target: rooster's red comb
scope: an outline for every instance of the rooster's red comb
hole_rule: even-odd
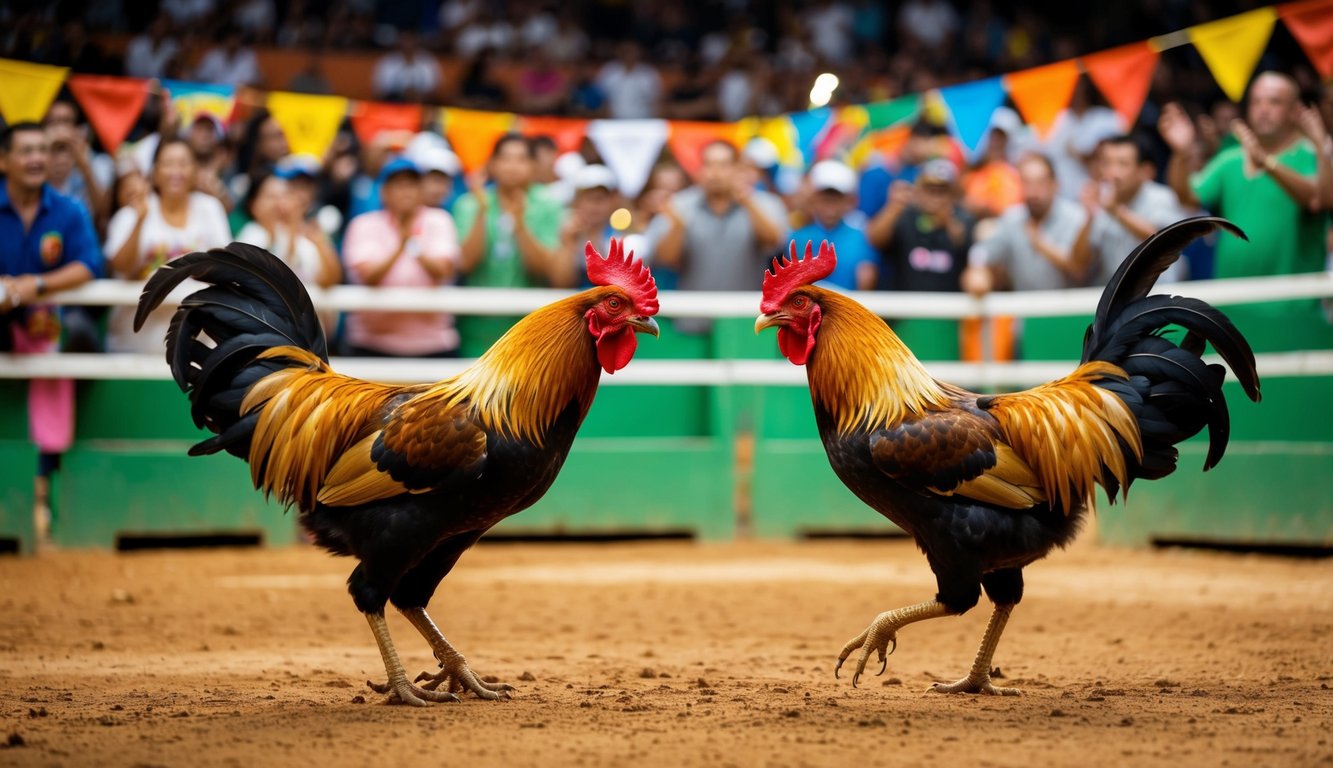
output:
[[[590,241],[586,244],[585,253],[587,273],[591,282],[596,285],[619,287],[629,295],[639,313],[643,315],[655,315],[659,308],[656,283],[648,267],[631,252],[625,256],[622,240],[611,238],[608,258],[603,258]]]
[[[831,275],[836,265],[836,252],[826,239],[821,244],[818,256],[813,254],[812,242],[807,241],[804,259],[798,259],[795,240],[790,243],[789,257],[785,258],[774,257],[772,269],[764,273],[761,311],[768,313],[777,311],[790,292],[801,286],[812,284]]]

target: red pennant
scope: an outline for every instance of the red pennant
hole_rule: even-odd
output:
[[[353,129],[362,144],[370,144],[376,135],[385,131],[399,131],[415,133],[421,130],[423,119],[423,107],[419,104],[396,104],[373,102],[354,102],[350,117]]]
[[[734,145],[738,143],[738,125],[734,123],[679,121],[669,121],[668,147],[680,166],[693,178],[697,178],[702,164],[701,152],[704,146],[716,140],[728,141]]]
[[[140,79],[106,76],[72,75],[66,83],[89,121],[106,151],[113,154],[128,135],[142,112],[148,93],[148,82]]]
[[[519,119],[519,132],[528,137],[540,135],[550,136],[556,143],[558,153],[578,152],[585,138],[589,120],[584,119],[540,116],[524,116]]]
[[[1134,126],[1145,101],[1156,66],[1159,54],[1145,41],[1082,57],[1083,66],[1092,81],[1114,109],[1123,117],[1126,126]]]
[[[1299,43],[1324,80],[1333,79],[1333,0],[1315,0],[1311,2],[1291,3],[1281,5],[1277,8],[1279,16]]]

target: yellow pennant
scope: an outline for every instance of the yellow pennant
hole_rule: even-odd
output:
[[[1194,44],[1221,88],[1233,102],[1241,102],[1246,86],[1271,35],[1277,16],[1276,10],[1271,6],[1192,27],[1187,30],[1190,41]]]
[[[348,100],[344,97],[274,92],[268,95],[267,105],[270,112],[283,130],[292,154],[307,154],[321,159],[332,144],[347,110]]]
[[[5,59],[0,59],[0,113],[8,124],[31,121],[40,123],[68,74],[68,68],[44,65]]]

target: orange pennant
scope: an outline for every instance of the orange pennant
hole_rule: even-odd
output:
[[[589,120],[575,118],[536,116],[519,117],[519,131],[529,137],[541,135],[549,136],[555,141],[558,153],[579,152],[585,137]]]
[[[1075,60],[1068,60],[1005,75],[1005,81],[1009,94],[1025,121],[1033,126],[1040,138],[1045,139],[1060,112],[1068,106],[1080,73]]]
[[[1324,80],[1333,79],[1333,0],[1314,0],[1310,2],[1290,3],[1278,6],[1278,13]]]
[[[141,114],[148,95],[148,84],[145,80],[121,77],[84,75],[73,75],[67,80],[67,85],[88,119],[107,153],[114,154],[132,129]]]
[[[465,172],[470,172],[485,165],[498,139],[513,129],[517,117],[512,113],[481,111],[453,108],[443,108],[445,133]]]
[[[703,147],[717,140],[737,144],[739,129],[736,123],[681,121],[669,121],[668,146],[679,165],[693,178],[697,178],[702,164],[701,154]]]
[[[396,104],[376,102],[354,102],[349,119],[361,144],[370,144],[375,136],[385,131],[399,131],[415,133],[421,130],[424,112],[421,104]]]
[[[1134,126],[1147,96],[1159,55],[1146,41],[1103,51],[1083,57],[1082,62],[1090,78],[1109,103],[1123,118],[1126,126]]]

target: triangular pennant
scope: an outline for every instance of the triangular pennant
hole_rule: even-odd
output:
[[[1077,62],[1072,59],[1008,74],[1003,78],[1011,98],[1026,122],[1032,125],[1039,137],[1044,141],[1059,113],[1067,107],[1071,99],[1080,74]]]
[[[621,192],[628,197],[636,197],[645,184],[667,138],[669,126],[665,120],[645,119],[641,120],[593,120],[588,127],[587,134],[606,164],[616,175]]]
[[[1246,86],[1271,35],[1277,16],[1276,10],[1270,6],[1245,13],[1192,27],[1187,30],[1189,38],[1199,52],[1224,93],[1235,103],[1242,100]]]
[[[1005,101],[1006,93],[1001,76],[969,82],[940,89],[938,93],[950,113],[950,124],[955,134],[964,146],[969,155],[974,155],[990,124],[992,114]]]
[[[446,136],[466,172],[470,172],[485,165],[490,156],[496,142],[500,137],[514,129],[516,117],[513,113],[481,111],[453,108],[444,108],[443,113],[443,122]]]
[[[836,109],[833,117],[830,121],[815,148],[815,161],[845,156],[865,132],[869,124],[869,115],[866,107],[859,105],[848,105]]]
[[[586,135],[589,120],[576,118],[537,116],[524,116],[519,119],[519,130],[526,136],[548,135],[555,141],[558,153],[579,152]]]
[[[736,145],[738,137],[738,125],[734,123],[684,121],[670,121],[668,143],[672,154],[680,166],[693,178],[697,178],[702,163],[701,154],[703,147],[715,141],[720,140]]]
[[[1111,106],[1123,118],[1125,126],[1133,126],[1136,122],[1146,99],[1160,54],[1145,41],[1112,49],[1082,57],[1081,61],[1089,77]]]
[[[190,125],[202,114],[207,114],[217,118],[224,123],[230,122],[236,104],[235,89],[233,85],[197,83],[167,79],[160,82],[174,106],[184,127]]]
[[[794,113],[788,116],[795,131],[795,139],[796,147],[800,151],[803,163],[809,165],[816,161],[816,146],[822,139],[829,126],[833,112],[829,107],[822,107],[817,109]]]
[[[741,120],[737,125],[739,140],[742,146],[755,138],[763,138],[771,142],[778,151],[779,163],[784,166],[799,165],[802,160],[796,145],[796,133],[791,121],[785,116],[773,117],[748,117]]]
[[[1315,0],[1311,2],[1291,3],[1277,6],[1278,14],[1294,37],[1298,41],[1323,80],[1333,79],[1333,0]]]
[[[884,158],[897,158],[911,133],[911,126],[906,123],[889,128],[869,132],[860,138],[847,154],[845,161],[852,168],[863,168],[871,158],[871,154],[877,154]]]
[[[421,130],[424,112],[423,107],[419,104],[401,104],[374,102],[353,102],[349,118],[353,129],[362,144],[370,144],[376,136],[385,131],[395,131],[416,133]]]
[[[877,102],[866,105],[865,109],[868,119],[867,127],[871,132],[893,127],[906,122],[915,120],[921,109],[921,98],[919,94],[910,94],[889,101]]]
[[[68,74],[68,68],[51,66],[6,59],[0,59],[0,105],[0,114],[9,125],[21,122],[38,122],[42,120]]]
[[[113,155],[132,129],[140,116],[148,95],[148,81],[139,79],[120,77],[85,75],[72,75],[68,81],[69,89],[78,102],[106,152]]]
[[[307,154],[321,159],[332,144],[347,110],[348,101],[345,97],[277,92],[268,94],[267,106],[270,112],[285,134],[290,150],[293,154]]]

